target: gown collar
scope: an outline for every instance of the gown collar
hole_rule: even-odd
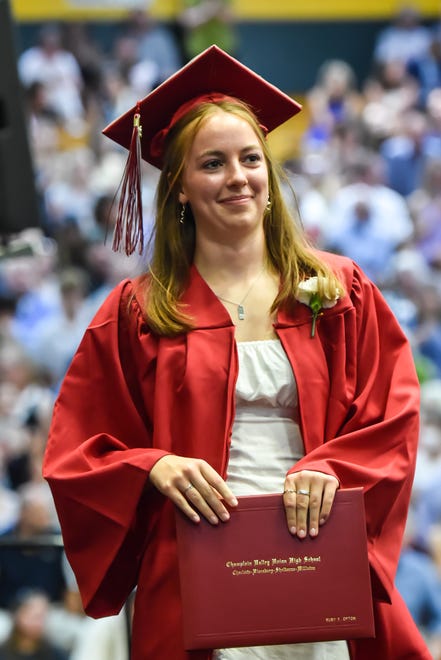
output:
[[[194,327],[200,329],[229,327],[234,325],[229,313],[200,274],[197,268],[193,263],[190,270],[189,284],[182,298],[184,305],[188,306],[188,310],[194,322]],[[312,312],[308,305],[296,302],[288,308],[282,308],[278,310],[274,325],[276,329],[298,326],[312,322]],[[349,297],[345,297],[337,302],[336,306],[322,311],[327,317],[342,313],[352,307]]]

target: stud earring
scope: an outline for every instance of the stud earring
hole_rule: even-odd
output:
[[[185,215],[186,205],[182,203],[181,208],[179,220],[179,223],[183,225],[184,223],[185,225]]]

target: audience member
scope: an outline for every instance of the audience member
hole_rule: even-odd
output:
[[[118,117],[127,104],[135,104],[138,99],[137,91],[130,83],[130,70],[134,64],[130,65],[129,72],[124,71],[123,67],[114,63],[109,63],[103,68],[102,79],[102,88],[101,109],[104,123],[109,123]]]
[[[182,9],[178,15],[178,22],[183,31],[183,39],[184,53],[189,60],[213,44],[234,55],[237,47],[237,38],[231,0],[181,0]]]
[[[339,219],[340,224],[339,228],[333,228],[332,235],[328,231],[328,244],[332,250],[352,257],[363,269],[374,282],[381,283],[387,274],[387,268],[396,247],[396,243],[386,236],[382,228],[384,217],[377,214],[371,189],[364,184],[358,184],[357,189],[352,191],[354,195],[352,204],[346,207],[344,221]],[[337,216],[335,208],[330,214]]]
[[[380,152],[386,165],[386,180],[388,185],[403,196],[406,197],[421,187],[427,162],[434,156],[431,149],[432,143],[428,135],[428,120],[426,114],[414,109],[403,112],[392,135],[384,140],[380,148]]]
[[[419,104],[422,109],[426,107],[429,94],[433,89],[441,87],[441,32],[437,31],[432,34],[429,48],[426,52],[415,57],[408,62],[408,71],[417,81],[419,88]]]
[[[426,260],[427,264],[437,271],[441,271],[441,151],[438,158],[427,162],[421,187],[415,191],[410,201],[413,208],[415,223],[415,243],[416,247]]]
[[[80,69],[83,84],[82,89],[82,98],[85,109],[87,120],[91,121],[98,102],[97,96],[97,92],[100,88],[102,77],[103,62],[105,58],[104,48],[97,40],[93,38],[90,30],[88,24],[81,21],[71,21],[64,25],[64,44],[66,48],[75,58]]]
[[[398,12],[390,24],[382,30],[377,36],[374,47],[373,56],[374,62],[381,64],[397,61],[407,64],[410,60],[419,58],[425,55],[428,51],[431,40],[430,30],[423,25],[422,17],[416,3],[414,4],[404,5]]]
[[[30,587],[43,589],[51,601],[60,602],[64,596],[65,584],[62,562],[63,553],[62,548],[43,545],[39,546],[39,542],[45,535],[52,534],[57,531],[54,506],[45,484],[41,483],[22,486],[19,492],[20,498],[20,509],[19,516],[16,526],[8,533],[0,536],[0,607],[9,608],[22,589]]]
[[[310,124],[304,136],[304,142],[312,148],[329,141],[334,132],[336,127],[349,122],[359,115],[361,107],[361,98],[356,88],[357,83],[354,72],[350,66],[344,61],[338,60],[331,60],[325,62],[319,69],[316,82],[307,95],[307,105],[310,115]]]
[[[60,134],[62,118],[59,114],[51,105],[48,98],[47,87],[40,81],[35,79],[26,89],[25,99],[26,103],[25,107],[28,132],[37,178],[36,184],[40,184],[40,170],[44,171],[48,159],[55,155],[60,145]]]
[[[428,138],[432,142],[431,150],[434,155],[435,153],[437,158],[440,158],[441,148],[441,86],[430,91],[428,95],[426,110],[428,121]]]
[[[56,166],[52,179],[47,182],[44,196],[45,214],[47,219],[49,235],[55,236],[67,224],[76,224],[81,235],[86,237],[93,229],[93,212],[95,201],[95,194],[90,186],[89,177],[95,163],[95,156],[90,148],[82,148],[70,151],[66,151],[58,155]]]
[[[408,73],[405,63],[399,60],[383,62],[363,84],[364,105],[361,115],[362,121],[370,139],[371,146],[378,147],[382,141],[393,133],[402,113],[416,106],[418,99],[419,90],[417,82]]]
[[[29,87],[37,81],[44,85],[46,91],[49,107],[63,118],[66,123],[66,127],[72,127],[73,122],[84,118],[84,108],[82,98],[83,81],[80,68],[73,54],[63,48],[61,32],[58,26],[51,24],[42,26],[39,36],[39,43],[25,51],[18,58],[18,69],[21,80],[25,87]]]
[[[17,593],[11,605],[12,626],[8,637],[4,643],[0,645],[0,660],[68,660],[68,654],[48,640],[45,629],[50,606],[48,598],[44,591],[27,589]]]
[[[330,213],[332,220],[327,226],[325,235],[327,246],[356,259],[374,281],[380,283],[387,276],[390,260],[395,250],[412,236],[413,226],[409,212],[402,196],[383,184],[383,163],[371,151],[358,155],[348,170],[346,185],[342,185],[331,201]]]
[[[440,288],[434,282],[430,282],[420,289],[418,325],[413,336],[413,340],[414,350],[428,359],[435,368],[435,378],[441,378],[441,301]]]
[[[90,318],[85,316],[84,305],[88,291],[88,282],[85,272],[77,268],[64,269],[60,274],[59,279],[61,302],[59,314],[48,319],[40,325],[32,354],[35,363],[39,365],[50,375],[51,383],[57,384],[64,375],[81,340]]]
[[[124,34],[120,36],[125,42],[128,50],[132,44],[132,60],[130,68],[133,82],[138,90],[143,95],[158,85],[175,72],[182,64],[181,54],[175,36],[167,26],[156,21],[147,6],[142,10],[133,10],[130,14]]]
[[[395,314],[402,328],[412,343],[412,336],[418,325],[419,305],[419,296],[421,288],[429,284],[432,280],[432,274],[430,269],[420,252],[413,245],[400,249],[394,254],[390,262],[388,277],[382,282],[382,291]],[[434,370],[430,375],[434,377]]]
[[[427,553],[412,545],[413,536],[412,527],[412,515],[410,515],[405,533],[402,550],[396,576],[396,584],[414,620],[418,625],[423,634],[435,660],[439,660],[441,651],[441,576],[431,558]]]

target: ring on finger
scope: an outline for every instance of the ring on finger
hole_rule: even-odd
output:
[[[307,490],[303,489],[300,489],[296,492],[299,494],[301,494],[309,497],[310,496],[310,492]]]
[[[187,484],[189,485],[184,489],[183,494],[186,494],[190,489],[194,488],[193,484],[189,483],[191,484]]]
[[[298,492],[294,489],[285,489],[283,492],[283,494],[290,493],[294,493]]]

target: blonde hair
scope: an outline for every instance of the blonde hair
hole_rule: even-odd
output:
[[[318,276],[318,293],[331,298],[341,296],[343,288],[337,277],[310,247],[298,222],[291,216],[283,197],[280,184],[283,173],[272,157],[263,133],[251,109],[240,101],[223,100],[215,103],[204,102],[192,109],[173,126],[167,137],[164,156],[164,164],[158,184],[156,199],[156,221],[151,239],[152,249],[151,265],[144,281],[145,291],[144,310],[148,324],[157,334],[172,336],[193,329],[193,322],[180,300],[187,285],[195,247],[195,227],[191,209],[187,206],[183,225],[179,220],[182,207],[179,201],[180,184],[186,156],[201,125],[207,118],[220,110],[233,114],[247,121],[256,133],[267,163],[269,196],[272,208],[264,216],[264,229],[269,267],[281,275],[281,287],[272,307],[272,313],[282,306],[293,304],[299,282],[309,276]]]

